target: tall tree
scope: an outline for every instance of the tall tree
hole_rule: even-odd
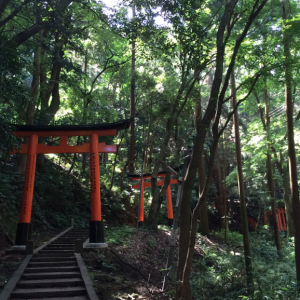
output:
[[[281,244],[278,227],[276,210],[275,193],[275,189],[274,182],[272,158],[271,147],[270,125],[269,104],[269,100],[266,79],[264,83],[265,85],[264,93],[265,111],[265,127],[267,138],[267,160],[266,164],[267,170],[267,179],[268,193],[271,203],[272,216],[274,232],[274,237],[277,250],[279,255],[282,255],[281,250]]]
[[[218,132],[219,121],[226,91],[228,87],[230,76],[232,72],[239,49],[253,22],[262,9],[266,5],[267,0],[248,3],[249,7],[251,11],[246,20],[240,34],[236,40],[229,64],[226,73],[222,88],[221,87],[224,69],[225,47],[230,34],[225,37],[225,31],[229,23],[231,30],[239,19],[240,14],[238,14],[231,20],[237,1],[231,0],[225,6],[224,13],[220,20],[216,40],[216,63],[214,79],[207,107],[202,119],[199,123],[192,156],[188,171],[184,179],[183,187],[181,213],[181,221],[179,241],[179,252],[177,278],[177,282],[182,282],[177,291],[177,299],[191,299],[190,279],[197,228],[197,221],[200,211],[201,203],[206,200],[209,185],[212,175],[212,169],[219,138],[223,131]],[[198,202],[193,212],[191,223],[190,221],[189,203],[197,169],[197,162],[202,152],[206,134],[214,117],[213,134],[214,139],[210,151],[210,162],[208,166],[209,171],[204,189]]]
[[[297,172],[297,162],[296,158],[294,137],[293,116],[293,110],[292,87],[292,67],[290,63],[291,54],[290,53],[289,40],[289,36],[286,31],[288,18],[287,17],[287,9],[286,0],[282,0],[283,35],[284,56],[285,60],[284,64],[285,72],[285,90],[286,116],[287,126],[288,148],[289,163],[290,177],[290,185],[293,211],[295,231],[295,252],[296,268],[296,272],[298,287],[300,287],[300,221],[300,211],[299,192]]]
[[[130,125],[130,132],[129,153],[129,163],[128,167],[129,169],[129,173],[133,174],[134,172],[134,164],[135,142],[135,123],[134,119],[135,113],[135,65],[136,43],[135,39],[136,39],[135,33],[133,33],[132,36],[132,47],[131,54],[132,52],[131,63],[131,82],[130,87],[131,85],[130,92],[130,116],[132,119]],[[134,23],[135,21],[135,5],[133,5],[132,10],[132,19]]]
[[[243,170],[242,163],[241,148],[239,128],[239,123],[238,110],[236,109],[233,116],[234,127],[235,145],[237,165],[238,179],[238,184],[240,204],[241,216],[242,227],[243,237],[244,253],[246,272],[247,283],[248,291],[249,295],[252,295],[254,291],[254,286],[252,268],[252,258],[250,246],[248,226],[246,206],[246,202],[244,186]],[[233,95],[232,100],[232,108],[234,109],[236,106],[236,96],[235,89],[236,91],[235,76],[233,71],[231,74],[231,91]]]

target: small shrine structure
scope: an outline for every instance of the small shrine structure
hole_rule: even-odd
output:
[[[89,125],[62,125],[58,126],[52,125],[48,126],[42,125],[14,125],[16,129],[14,133],[16,137],[29,137],[29,144],[22,144],[20,150],[16,150],[10,151],[10,154],[20,153],[27,154],[27,162],[21,212],[20,221],[17,225],[17,230],[15,244],[15,249],[25,249],[26,245],[26,241],[30,239],[31,233],[31,216],[35,174],[36,164],[36,155],[50,153],[90,153],[91,211],[91,219],[89,225],[89,243],[90,247],[107,247],[104,241],[104,234],[101,213],[100,178],[99,163],[99,153],[117,153],[117,145],[107,145],[98,141],[98,136],[113,136],[117,135],[118,131],[129,128],[130,120],[125,120],[120,122]],[[89,143],[83,143],[82,145],[72,146],[68,146],[68,136],[89,136]],[[39,143],[39,139],[45,137],[60,137],[60,146],[47,146],[43,143]]]

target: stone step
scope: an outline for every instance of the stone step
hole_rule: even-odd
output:
[[[48,247],[48,246],[43,249],[44,250],[67,250],[72,251],[74,247],[75,246],[70,244],[70,246],[59,247],[51,246],[53,247]]]
[[[50,272],[48,273],[25,273],[22,275],[22,279],[26,280],[37,279],[50,279],[69,278],[80,278],[81,274],[80,272]]]
[[[74,241],[63,241],[63,243],[70,245],[74,245]],[[54,242],[51,244],[56,245],[56,243]],[[61,243],[60,241],[58,244]]]
[[[35,256],[31,258],[30,262],[51,262],[68,261],[76,261],[76,260],[75,256],[63,257],[54,257],[48,256],[50,257],[40,256]]]
[[[22,280],[18,282],[17,287],[20,288],[34,288],[49,287],[68,286],[84,286],[84,281],[80,278],[67,278],[65,279],[58,279],[32,280]]]
[[[53,297],[49,298],[45,298],[45,300],[47,299],[48,300],[91,300],[86,296],[76,296],[74,297],[59,297],[51,298]],[[16,300],[14,299],[23,300],[33,300],[33,298],[28,299],[20,298],[10,298],[10,300]],[[36,297],[35,299],[37,299]]]
[[[65,244],[69,244],[71,242],[75,242],[73,241],[80,239],[78,240],[82,240],[86,241],[85,240],[89,238],[87,237],[81,237],[73,238],[69,237],[71,238],[66,238],[56,241],[55,240],[52,244],[62,243]]]
[[[28,266],[25,270],[25,274],[30,273],[35,273],[42,272],[40,273],[57,272],[72,272],[80,270],[78,266],[63,266],[61,267],[44,267],[38,268],[40,267],[28,268]]]
[[[52,250],[40,250],[39,253],[68,253],[72,254],[72,251],[74,254],[74,251],[67,249],[68,250],[61,249],[63,250],[54,250],[50,249]]]
[[[69,297],[73,296],[86,295],[86,289],[83,287],[64,287],[62,288],[46,288],[24,289],[17,289],[11,294],[13,298],[19,299],[20,298],[24,298],[26,299],[30,297],[33,298],[38,298],[59,297]]]
[[[62,238],[64,239],[60,239],[52,242],[51,244],[57,244],[58,243],[63,244],[67,244],[72,241],[76,239],[68,238]]]
[[[81,235],[77,234],[79,235],[68,235],[60,237],[61,239],[66,238],[85,238],[89,237],[89,234],[85,235],[86,234]]]
[[[31,260],[28,264],[29,267],[45,267],[66,266],[73,266],[77,265],[76,261],[67,261],[63,260],[65,261],[61,261],[43,262],[31,262]]]
[[[44,256],[45,257],[70,257],[74,256],[74,251],[71,252],[69,251],[65,253],[63,252],[54,252],[50,251],[48,252],[42,252],[42,253],[40,252],[36,254],[34,254],[34,258],[36,256],[40,257]]]
[[[56,243],[58,244],[50,244],[45,247],[46,248],[55,248],[53,247],[57,248],[56,247],[64,248],[68,248],[73,246],[69,244],[60,244]]]
[[[59,237],[60,238],[69,237],[84,236],[82,237],[87,236],[89,235],[89,232],[85,233],[84,232],[82,233],[68,233],[64,235]]]

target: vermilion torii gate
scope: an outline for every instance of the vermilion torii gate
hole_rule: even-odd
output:
[[[142,188],[139,183],[132,185],[132,188],[141,190],[140,206],[139,215],[139,224],[141,225],[144,221],[144,189],[148,187],[151,187],[151,182],[145,182],[146,179],[150,179],[151,178],[151,174],[143,174],[142,181]],[[172,200],[170,184],[176,184],[178,183],[177,179],[172,179],[171,177],[170,182],[166,190],[167,203],[168,221],[169,225],[172,226],[173,224],[173,211]],[[157,182],[158,187],[159,186],[163,186],[164,184],[164,178],[166,175],[166,171],[162,171],[158,173],[158,177],[163,177],[163,180]],[[129,175],[132,179],[133,180],[141,180],[141,175],[137,175],[133,174],[135,175]]]
[[[36,154],[57,153],[90,153],[90,169],[91,191],[91,220],[89,226],[89,241],[92,246],[104,246],[104,239],[103,226],[101,216],[100,176],[99,167],[99,153],[114,153],[118,150],[116,145],[106,145],[98,142],[98,136],[113,136],[117,135],[118,130],[127,129],[131,121],[129,120],[119,122],[106,124],[88,125],[43,126],[37,125],[16,125],[16,131],[14,132],[16,137],[29,137],[29,144],[21,144],[21,150],[10,151],[10,154],[18,153],[27,154],[27,162],[23,195],[20,221],[17,226],[16,240],[14,245],[24,247],[30,236],[30,228],[34,183],[36,163]],[[91,142],[76,146],[68,146],[67,141],[69,136],[89,136]],[[48,146],[38,143],[38,137],[60,137],[60,146]]]
[[[287,230],[286,226],[285,213],[285,208],[283,207],[281,207],[276,209],[276,217],[279,231],[285,231]],[[264,225],[267,225],[267,222],[265,212],[263,212],[264,220]],[[272,215],[272,211],[270,211],[270,215]]]

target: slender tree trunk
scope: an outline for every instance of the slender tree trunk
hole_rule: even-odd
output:
[[[39,35],[37,42],[36,49],[34,53],[33,71],[33,75],[31,87],[30,102],[28,103],[26,117],[26,124],[28,125],[32,125],[34,124],[34,120],[35,110],[39,93],[39,79],[40,75],[41,57],[41,50],[43,38],[43,30],[40,30]],[[17,165],[16,170],[18,173],[25,174],[26,168],[27,159],[27,155],[25,154],[21,154],[20,157],[19,161]],[[23,143],[28,144],[29,142],[29,138],[25,138]]]
[[[207,205],[207,201],[204,201],[201,207],[200,212],[199,232],[203,234],[204,235],[209,236],[210,230],[209,232],[208,214]],[[202,155],[199,160],[198,171],[199,191],[199,198],[201,197],[201,193],[203,192],[205,184],[205,157],[206,156]],[[196,115],[195,113],[196,121],[196,131],[198,127],[197,124],[202,118],[202,106],[201,91],[200,93],[200,100],[196,108]]]
[[[241,147],[240,142],[239,127],[238,110],[236,110],[233,116],[234,129],[235,135],[235,143],[237,164],[238,178],[238,183],[240,203],[241,214],[242,228],[243,236],[244,252],[246,272],[247,282],[247,286],[249,295],[253,295],[254,287],[252,269],[252,259],[250,245],[249,237],[247,216],[245,196],[242,164]],[[234,91],[236,90],[234,71],[232,71],[231,76],[231,94],[233,95],[232,100],[232,107],[234,108],[236,105],[236,95]]]
[[[119,149],[121,149],[123,141],[124,135],[125,135],[123,131],[122,136],[120,142],[120,144],[118,145],[116,154],[114,159],[113,168],[111,180],[110,190],[112,190],[113,184],[114,182],[115,172],[117,160],[117,156],[119,155]]]
[[[167,148],[168,144],[171,134],[172,126],[174,123],[173,116],[168,119],[166,126],[166,131],[164,139],[160,147],[160,152],[155,162],[151,177],[151,182],[152,202],[149,211],[148,217],[147,220],[147,226],[152,229],[157,230],[157,213],[159,209],[160,203],[159,204],[160,198],[160,194],[157,183],[157,176],[162,163],[166,156]]]
[[[82,122],[83,124],[87,124],[87,112],[88,108],[87,97],[87,81],[88,73],[87,75],[88,59],[88,50],[85,51],[84,71],[85,76],[84,77],[84,89],[85,93],[84,98],[84,104],[83,111]],[[87,153],[83,153],[82,156],[82,170],[83,174],[85,174],[87,165]],[[87,136],[84,136],[83,138],[83,142],[86,143],[87,143]]]
[[[284,195],[283,195],[285,206],[285,212],[287,223],[287,238],[294,237],[294,225],[292,213],[292,205],[290,197],[290,185],[289,180],[288,167],[287,170],[283,170],[283,183]]]
[[[153,148],[155,134],[158,124],[158,120],[157,120],[154,131],[152,133],[151,139],[149,144],[150,146],[148,158],[146,162],[146,167],[148,167],[148,165],[152,163],[152,153],[154,146]]]
[[[223,184],[223,178],[220,163],[219,165],[219,161],[218,164],[215,164],[215,168],[214,166],[216,177],[217,182],[218,198],[216,198],[216,204],[220,220],[220,225],[222,229],[225,229],[226,227],[225,216],[226,218],[226,211],[225,200],[226,202],[225,192]]]
[[[224,219],[225,225],[224,240],[226,244],[227,242],[227,232],[229,231],[228,213],[227,197],[226,180],[226,167],[228,162],[227,161],[225,153],[225,133],[223,133],[222,152],[222,166],[221,170],[222,176],[223,185],[224,195],[224,200],[225,198],[224,205],[225,214]]]
[[[267,87],[265,86],[264,94],[265,106],[265,116],[266,120],[265,122],[266,126],[267,142],[267,164],[266,162],[267,170],[267,177],[268,195],[270,199],[271,204],[272,216],[274,232],[274,237],[276,246],[278,253],[280,256],[282,255],[281,250],[281,243],[280,239],[276,213],[275,191],[273,173],[273,169],[271,157],[271,146],[270,127],[269,104],[269,100],[267,91]],[[265,84],[266,86],[266,81]]]
[[[223,103],[228,84],[240,46],[246,36],[251,25],[268,0],[263,0],[260,5],[255,4],[249,16],[243,31],[240,36],[236,41],[231,59],[224,81],[223,82],[224,60],[225,49],[224,38],[224,33],[230,21],[232,14],[237,2],[236,0],[231,0],[225,6],[224,12],[218,27],[216,43],[216,59],[215,74],[208,103],[205,113],[201,121],[197,125],[199,129],[196,136],[191,159],[187,173],[184,179],[183,190],[181,200],[185,200],[182,206],[189,206],[191,197],[192,190],[195,179],[198,166],[199,157],[202,153],[206,134],[213,119],[215,116],[215,120],[213,127],[214,138],[210,153],[210,162],[208,166],[208,173],[205,187],[193,213],[192,223],[190,226],[189,213],[181,216],[181,221],[180,228],[177,282],[182,282],[181,286],[177,289],[176,298],[188,300],[191,299],[190,285],[189,281],[190,279],[194,249],[196,239],[197,223],[201,202],[206,201],[209,186],[212,175],[212,171],[219,135],[217,131]],[[222,80],[223,86],[221,90]],[[184,270],[180,269],[184,266]]]
[[[130,105],[130,118],[134,118],[135,112],[135,50],[135,36],[132,41],[132,53],[131,74],[131,86]],[[135,124],[134,119],[131,120],[130,128],[130,132],[129,151],[129,173],[133,174],[134,172],[134,163],[135,143]],[[135,15],[135,7],[133,4],[132,12],[133,14],[132,18],[134,21]]]
[[[208,218],[207,201],[204,201],[201,207],[200,211],[200,215],[199,232],[204,235],[209,236],[210,232],[209,227]],[[203,192],[205,184],[205,157],[203,154],[202,157],[199,162],[198,170],[199,186],[199,198],[201,197],[201,193]]]
[[[196,236],[196,228],[194,231],[194,223],[192,218],[192,225],[190,219],[190,202],[192,189],[194,184],[199,161],[203,151],[203,147],[207,131],[214,116],[219,98],[219,94],[223,73],[224,53],[225,49],[224,44],[224,32],[229,21],[233,10],[236,4],[236,1],[231,1],[225,6],[225,10],[219,25],[217,36],[217,50],[215,74],[208,104],[204,115],[201,120],[197,124],[197,134],[194,145],[190,163],[186,174],[184,178],[181,196],[181,207],[180,216],[181,220],[180,224],[179,247],[177,274],[177,282],[182,282],[182,284],[177,286],[176,299],[182,299],[187,300],[191,299],[191,294],[189,278],[191,273],[192,260]],[[198,213],[197,207],[199,207],[201,202],[206,201],[206,197],[208,190],[208,184],[210,177],[207,176],[205,187],[194,211]],[[212,173],[211,167],[209,164],[208,169],[209,173]],[[197,225],[197,218],[196,220],[196,227]]]
[[[292,69],[289,60],[291,56],[289,46],[289,38],[286,32],[284,30],[283,35],[284,54],[285,60],[285,73],[286,95],[285,99],[286,103],[287,134],[288,138],[289,171],[290,173],[290,183],[291,195],[293,210],[293,216],[295,231],[295,249],[296,271],[296,277],[298,284],[299,289],[300,287],[300,223],[300,213],[299,190],[298,185],[297,166],[297,162],[296,158],[294,138],[293,117],[292,89]],[[284,23],[283,24],[285,30],[286,19],[287,21],[286,4],[286,0],[282,0],[282,4],[283,16]]]
[[[39,38],[37,42],[37,47],[34,56],[34,64],[33,62],[34,67],[32,83],[31,88],[31,100],[28,105],[27,110],[27,117],[26,124],[28,125],[32,125],[34,124],[34,120],[35,108],[36,106],[39,93],[39,79],[40,75],[41,55],[41,50],[43,38],[43,30],[40,30],[39,34]]]
[[[11,0],[1,0],[0,3],[0,18],[1,18],[4,11],[5,11],[6,7],[10,1]]]
[[[146,144],[144,154],[144,160],[143,158],[144,164],[144,170],[145,170],[147,163],[147,157],[149,145],[150,136],[151,124],[151,117],[149,117],[148,130]]]

